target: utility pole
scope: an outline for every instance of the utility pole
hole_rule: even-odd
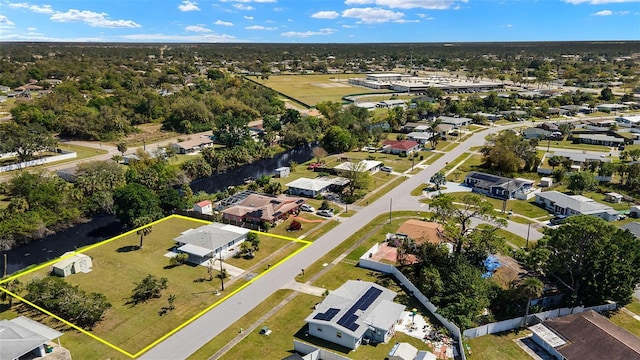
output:
[[[391,223],[392,219],[392,198],[390,198],[389,213],[389,223]]]
[[[529,222],[528,225],[527,235],[526,242],[526,249],[528,250],[529,237],[530,233],[531,222]]]

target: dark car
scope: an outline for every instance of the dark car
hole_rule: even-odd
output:
[[[552,219],[551,219],[550,223],[553,225],[558,225],[562,224],[566,221],[568,217],[565,215],[557,215],[557,216]]]

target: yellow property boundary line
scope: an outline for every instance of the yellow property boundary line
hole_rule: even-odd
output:
[[[313,243],[305,240],[251,230],[251,232],[271,237],[304,244],[304,246],[289,255],[222,298],[190,318],[183,323],[159,338],[141,350],[134,354],[127,351],[56,315],[8,290],[2,286],[11,281],[28,274],[52,265],[57,262],[71,257],[78,253],[82,253],[111,242],[136,232],[141,229],[164,221],[173,218],[203,223],[204,224],[210,224],[210,221],[202,220],[174,214],[106,240],[81,249],[70,254],[44,263],[26,271],[0,281],[0,290],[26,304],[52,317],[70,327],[131,358],[135,359],[158,344],[190,324],[206,313],[251,284],[263,276],[302,251]]]

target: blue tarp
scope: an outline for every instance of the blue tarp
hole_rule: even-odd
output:
[[[502,266],[501,265],[497,258],[493,255],[491,255],[487,257],[483,263],[484,267],[488,271],[482,274],[482,278],[490,278],[498,267]]]

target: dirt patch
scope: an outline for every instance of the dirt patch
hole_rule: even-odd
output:
[[[149,144],[181,135],[173,131],[162,130],[162,124],[143,124],[136,127],[141,131],[134,134],[129,135],[121,140],[127,144],[127,146],[138,146],[143,145],[143,143]]]

